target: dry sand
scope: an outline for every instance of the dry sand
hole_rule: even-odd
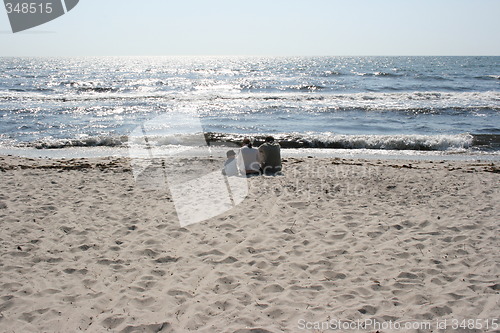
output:
[[[250,178],[248,197],[234,209],[201,223],[180,227],[168,188],[153,189],[135,183],[128,160],[112,158],[96,160],[39,160],[0,156],[0,332],[255,332],[402,332],[417,330],[368,327],[330,330],[323,323],[354,323],[370,319],[383,323],[437,324],[447,319],[448,329],[431,328],[433,332],[493,332],[491,325],[500,315],[499,188],[499,166],[478,162],[425,162],[290,158],[284,162],[285,176]],[[480,319],[483,328],[475,330],[453,329],[453,319]],[[221,160],[197,160],[193,163],[208,163],[215,170],[220,169]]]

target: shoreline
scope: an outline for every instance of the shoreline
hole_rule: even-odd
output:
[[[281,150],[283,158],[292,157],[305,157],[312,156],[318,158],[332,158],[386,160],[442,161],[483,161],[500,162],[500,152],[495,151],[487,152],[445,151],[390,150],[360,149],[307,148],[306,148],[290,148]],[[0,146],[0,156],[5,156],[9,155],[27,158],[47,158],[52,159],[75,158],[104,158],[108,157],[121,158],[130,158],[130,153],[128,148],[108,147],[83,147],[52,149],[20,148],[9,148]],[[204,148],[196,149],[192,149],[187,156],[192,157],[208,157],[221,158],[225,156],[225,152],[229,149],[240,148],[235,145],[235,147],[210,147],[210,150]],[[167,149],[158,149],[154,151],[161,156],[166,156],[170,155]]]
[[[423,161],[285,157],[283,176],[248,178],[248,193],[239,205],[203,222],[181,227],[176,213],[175,198],[168,187],[151,188],[135,181],[129,158],[32,159],[0,155],[0,270],[0,326],[7,332],[45,331],[132,332],[208,332],[247,333],[258,330],[265,333],[294,332],[314,332],[314,323],[372,321],[381,322],[442,322],[454,319],[495,319],[500,314],[498,232],[500,167],[498,163],[470,161]],[[201,163],[211,170],[220,170],[223,158],[180,158],[187,174]],[[432,328],[437,332],[456,332],[450,325],[444,329]]]
[[[57,169],[70,170],[72,166],[76,169],[96,168],[102,171],[109,169],[122,168],[124,172],[130,172],[133,167],[132,160],[145,161],[152,161],[170,158],[174,161],[181,160],[189,160],[196,161],[200,163],[205,162],[212,164],[216,163],[220,163],[222,168],[225,158],[226,148],[213,154],[205,156],[198,154],[187,154],[149,158],[132,158],[129,156],[121,156],[117,155],[109,156],[102,156],[82,157],[78,155],[59,158],[52,158],[45,156],[22,156],[7,154],[9,155],[0,154],[0,165],[4,170],[33,169]],[[371,166],[392,167],[406,165],[419,165],[425,168],[431,166],[446,165],[454,170],[467,169],[474,172],[487,172],[498,173],[500,169],[500,161],[484,159],[463,159],[449,160],[419,159],[412,160],[395,156],[387,159],[385,155],[373,155],[371,158],[329,155],[312,155],[309,151],[293,152],[282,149],[285,153],[281,155],[285,171],[287,165],[300,161],[299,163],[310,161],[318,161],[324,163]],[[412,164],[407,162],[415,162]],[[484,166],[484,170],[480,168]]]

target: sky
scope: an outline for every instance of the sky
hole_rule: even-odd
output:
[[[500,0],[251,0],[143,0],[139,1],[121,0],[80,0],[79,4],[67,14],[45,24],[20,33],[12,33],[5,8],[0,8],[0,56],[157,56],[180,55],[252,55],[275,56],[334,56],[447,55],[500,55]]]

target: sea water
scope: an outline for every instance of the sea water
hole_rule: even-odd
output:
[[[421,152],[433,152],[439,155],[452,155],[500,157],[500,57],[95,57],[69,58],[0,58],[0,149],[4,152],[37,149],[49,152],[71,148],[72,156],[86,155],[90,148],[100,147],[100,155],[113,154],[121,148],[126,148],[134,139],[131,133],[145,124],[155,122],[156,131],[150,134],[148,145],[169,147],[190,143],[189,137],[199,133],[183,123],[192,119],[198,120],[208,143],[237,142],[246,137],[260,140],[269,134],[277,138],[284,148],[303,149],[331,149],[336,155],[371,152],[383,155],[417,155]],[[173,143],[171,135],[179,139]]]

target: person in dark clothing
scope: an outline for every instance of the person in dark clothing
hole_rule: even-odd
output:
[[[275,142],[274,138],[271,136],[265,138],[265,143],[261,145],[258,149],[259,153],[259,160],[261,168],[263,174],[270,175],[274,175],[282,170],[280,147],[279,143]]]

